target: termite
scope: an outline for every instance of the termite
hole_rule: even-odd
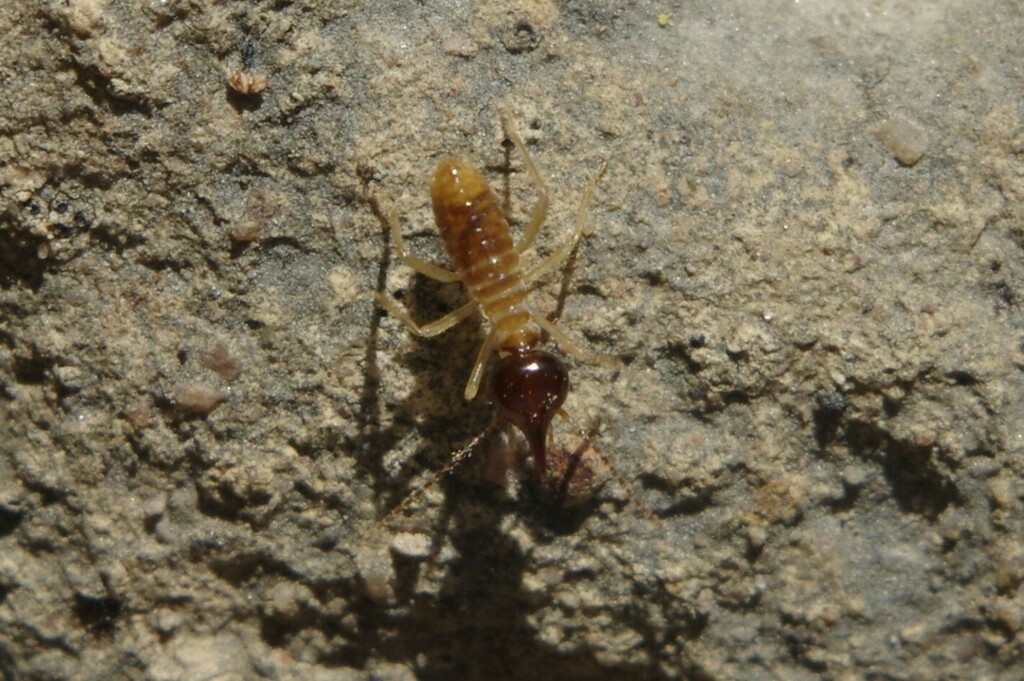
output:
[[[468,162],[446,157],[437,165],[430,191],[435,221],[455,270],[447,270],[408,253],[394,208],[384,210],[395,252],[406,266],[439,282],[463,282],[472,300],[433,322],[418,326],[405,309],[384,293],[376,293],[376,301],[417,336],[428,337],[439,335],[479,310],[490,328],[474,362],[463,396],[470,401],[478,394],[490,355],[495,351],[499,357],[489,377],[489,394],[502,419],[515,425],[527,438],[536,477],[543,483],[547,476],[549,427],[554,416],[560,412],[569,390],[569,374],[564,362],[558,356],[539,347],[545,332],[565,351],[582,359],[606,364],[610,358],[584,350],[554,323],[528,307],[529,286],[560,267],[573,252],[584,233],[586,214],[594,188],[606,169],[606,161],[586,184],[571,238],[534,266],[524,270],[519,257],[533,244],[547,216],[548,196],[542,177],[517,133],[502,115],[505,134],[519,154],[539,195],[521,239],[516,244],[496,195],[482,174]],[[435,480],[469,456],[472,449],[500,420],[454,454]],[[389,518],[409,505],[418,493],[391,512]]]

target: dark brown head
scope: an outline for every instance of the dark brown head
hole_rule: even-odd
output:
[[[503,417],[518,427],[527,439],[534,459],[535,472],[539,480],[544,480],[546,469],[546,446],[548,430],[553,417],[558,413],[567,396],[569,388],[568,372],[563,362],[551,353],[540,350],[531,350],[502,357],[492,369],[490,377],[490,390],[491,398]]]

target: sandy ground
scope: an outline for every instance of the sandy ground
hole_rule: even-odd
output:
[[[0,10],[0,673],[3,679],[1022,679],[1024,607],[1024,291],[1024,11],[1011,1],[404,2],[145,0],[5,2]],[[518,463],[523,445],[513,434],[484,437],[476,456],[384,525],[379,520],[492,420],[488,400],[461,398],[484,329],[472,320],[433,340],[418,339],[372,303],[373,291],[400,298],[422,322],[465,302],[463,289],[417,276],[391,253],[385,213],[394,206],[411,250],[444,266],[426,192],[437,160],[453,153],[484,168],[521,229],[537,196],[519,157],[502,144],[501,111],[522,134],[549,187],[553,205],[530,263],[568,238],[586,181],[608,160],[573,267],[539,284],[531,302],[592,350],[619,358],[615,367],[571,360],[573,391],[554,433],[557,454],[579,443],[579,427],[600,427],[594,443],[626,480],[585,486],[582,505],[560,508]],[[601,473],[599,456],[587,449],[586,472]]]

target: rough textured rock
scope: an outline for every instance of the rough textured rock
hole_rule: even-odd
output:
[[[73,0],[6,4],[0,10],[0,369],[0,673],[4,679],[1010,679],[1019,676],[1024,616],[1024,316],[1024,147],[1021,57],[1024,16],[1013,3],[679,2],[660,5],[614,2],[374,3]],[[484,167],[521,227],[536,195],[517,155],[501,147],[500,111],[509,113],[546,178],[554,201],[537,249],[545,254],[570,233],[584,183],[608,159],[573,268],[538,287],[533,302],[593,350],[621,358],[617,368],[572,362],[573,389],[554,438],[566,450],[582,443],[576,429],[600,422],[596,445],[620,473],[577,507],[553,508],[529,474],[509,475],[523,452],[514,434],[485,437],[477,454],[387,525],[378,521],[491,421],[490,406],[460,398],[483,331],[470,321],[433,340],[416,339],[373,305],[371,293],[399,294],[417,320],[434,319],[464,300],[462,289],[416,276],[390,254],[385,211],[397,208],[408,245],[424,258],[444,263],[425,193],[435,162],[452,153]]]

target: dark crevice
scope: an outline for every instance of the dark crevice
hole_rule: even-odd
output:
[[[894,498],[902,510],[922,515],[929,519],[935,519],[951,505],[960,503],[960,495],[952,479],[941,471],[932,446],[923,446],[897,440],[874,424],[854,421],[847,424],[845,430],[845,438],[852,452],[861,457],[879,462]]]
[[[151,102],[140,97],[136,98],[116,95],[111,88],[111,79],[102,75],[97,68],[73,60],[65,64],[75,71],[78,85],[92,100],[97,107],[108,110],[116,115],[135,114],[151,117],[153,113],[153,106]]]
[[[691,374],[698,374],[703,369],[703,365],[692,358],[691,349],[699,348],[703,346],[704,340],[703,336],[692,337],[688,342],[671,342],[659,348],[656,353],[671,361],[682,360],[687,372]],[[695,338],[699,338],[699,344],[694,344]]]
[[[216,497],[204,488],[200,488],[198,503],[198,510],[203,514],[210,517],[231,522],[236,522],[240,520],[242,512],[246,509],[247,505],[245,501],[232,492],[229,488],[224,487],[218,490],[218,494]]]
[[[674,503],[664,508],[659,508],[655,513],[658,518],[665,519],[682,516],[697,516],[709,509],[713,503],[713,496],[711,490],[704,490],[699,493],[689,493],[679,498],[679,490],[692,486],[692,481],[685,481],[680,484],[671,484],[667,481],[654,475],[647,475],[641,478],[644,488],[660,489],[671,499],[676,499]]]
[[[144,258],[139,260],[138,264],[156,273],[168,271],[179,273],[190,269],[190,263],[170,258],[160,258],[154,257],[152,258]]]
[[[734,389],[722,393],[721,398],[724,407],[735,404],[750,404],[752,400],[751,396],[746,391],[738,389]]]
[[[110,597],[98,597],[75,594],[73,611],[84,628],[94,635],[100,638],[106,638],[112,636],[122,611],[122,603],[117,599]]]
[[[25,514],[23,513],[0,505],[0,539],[10,535],[17,530]]]
[[[18,383],[33,385],[41,385],[47,382],[51,370],[55,363],[54,359],[50,357],[43,357],[33,348],[32,355],[27,357],[23,355],[16,355],[14,359],[14,377]]]
[[[121,254],[128,249],[137,247],[145,242],[144,238],[138,235],[127,232],[120,232],[113,229],[111,225],[103,223],[94,225],[89,231],[90,242],[109,252]]]
[[[998,301],[995,306],[997,310],[1012,307],[1016,300],[1015,293],[1013,289],[1005,279],[1000,279],[987,285],[995,295]]]
[[[837,434],[843,415],[849,405],[849,400],[844,394],[834,391],[819,391],[815,396],[816,406],[812,413],[815,437],[819,447],[823,448],[833,441]]]
[[[227,556],[212,558],[206,558],[211,571],[234,588],[242,588],[268,576],[284,576],[294,580],[298,577],[291,568],[285,563],[260,551],[243,552],[235,552]],[[201,550],[197,545],[194,550]]]
[[[14,230],[0,228],[0,290],[7,290],[19,285],[34,292],[39,290],[42,285],[45,272],[51,261],[39,257],[39,247],[45,240]]]
[[[958,370],[954,370],[946,373],[946,377],[952,381],[954,385],[971,387],[979,384],[980,380],[968,371]]]
[[[301,241],[293,237],[283,236],[265,238],[261,243],[264,250],[270,250],[282,247],[288,247],[296,250],[302,253],[306,252]]]
[[[745,349],[733,350],[726,348],[726,354],[729,359],[735,362],[740,362],[745,361],[749,359],[749,352]]]
[[[256,111],[263,106],[264,98],[262,93],[241,93],[229,87],[225,91],[225,98],[228,103],[237,113],[250,112]]]

